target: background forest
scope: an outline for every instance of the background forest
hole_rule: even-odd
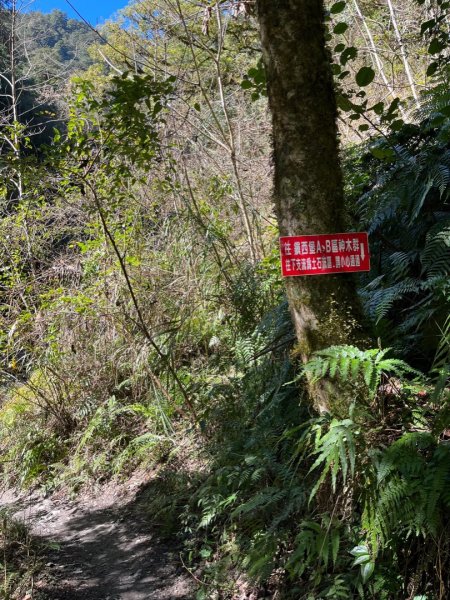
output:
[[[183,540],[185,564],[197,574],[198,598],[257,598],[312,599],[443,600],[450,597],[450,416],[449,393],[450,335],[450,93],[449,89],[450,3],[442,0],[347,0],[327,4],[327,35],[336,88],[348,231],[370,231],[372,272],[355,277],[366,330],[355,345],[336,345],[317,353],[302,367],[280,272],[277,224],[273,210],[271,125],[257,23],[251,3],[236,1],[200,5],[186,0],[134,1],[99,32],[60,13],[21,12],[15,2],[0,2],[0,355],[2,473],[6,484],[77,494],[86,486],[129,476],[136,469],[157,469],[157,485],[147,508],[168,534]],[[328,413],[316,413],[306,393],[305,378],[336,380],[340,394]]]

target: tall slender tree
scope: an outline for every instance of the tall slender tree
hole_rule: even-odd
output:
[[[330,60],[325,41],[324,8],[322,0],[257,0],[257,6],[264,60],[267,76],[269,104],[272,114],[275,170],[274,189],[274,200],[281,235],[299,235],[333,233],[345,231],[344,216],[343,185],[339,158],[336,119],[337,114]],[[353,341],[358,320],[358,306],[355,289],[351,275],[326,275],[318,277],[291,277],[286,280],[287,295],[298,340],[298,352],[303,362],[307,361],[313,352],[329,345]],[[327,409],[330,401],[331,387],[311,385],[310,392],[318,409]]]
[[[2,155],[9,154],[13,157],[12,163],[13,167],[8,172],[9,181],[14,185],[14,196],[21,201],[23,194],[23,181],[21,164],[22,150],[22,142],[20,112],[20,102],[23,91],[23,78],[19,75],[18,56],[18,12],[16,0],[0,5],[2,25],[1,37],[3,38],[4,44],[0,65],[0,97],[2,109],[0,116],[0,151]]]

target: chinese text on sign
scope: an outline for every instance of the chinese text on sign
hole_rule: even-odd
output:
[[[280,242],[282,269],[283,276],[295,276],[328,274],[363,271],[370,271],[370,258],[367,233],[340,233],[338,234],[331,234],[300,236],[281,237]]]

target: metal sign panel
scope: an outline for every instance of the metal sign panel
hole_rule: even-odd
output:
[[[281,237],[280,242],[282,273],[284,277],[296,276],[319,275],[366,271],[370,271],[370,257],[367,233],[338,233],[334,234],[327,234]]]

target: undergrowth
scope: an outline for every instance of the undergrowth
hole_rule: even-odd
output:
[[[32,597],[33,593],[35,575],[41,571],[43,550],[30,536],[25,525],[11,517],[6,509],[2,509],[0,513],[0,562],[1,566],[0,589],[1,597],[7,600],[21,600],[26,596]]]
[[[291,599],[354,598],[445,598],[441,591],[448,589],[450,481],[450,448],[442,419],[449,406],[448,390],[432,401],[433,388],[422,382],[399,381],[398,374],[404,373],[406,365],[400,361],[376,360],[386,354],[377,350],[358,353],[358,368],[345,366],[349,351],[347,347],[335,347],[331,353],[319,353],[304,370],[315,371],[320,361],[322,377],[329,373],[329,355],[341,365],[333,376],[356,385],[367,402],[359,403],[357,396],[348,407],[346,418],[312,415],[298,385],[292,382],[293,371],[287,355],[279,355],[252,369],[242,380],[246,401],[252,398],[250,415],[238,410],[239,421],[219,444],[212,438],[210,449],[212,459],[210,474],[191,496],[185,507],[183,520],[185,533],[189,536],[185,555],[194,564],[203,562],[201,598],[215,597],[212,591],[219,589],[219,598],[231,598],[243,585],[241,575],[245,571],[248,579],[262,594]],[[262,395],[253,395],[252,378],[260,380],[262,370],[266,375]],[[376,376],[357,381],[369,361]],[[418,401],[426,391],[429,401],[421,405]]]
[[[335,345],[314,354],[306,364],[298,364],[293,351],[294,333],[281,282],[273,221],[265,217],[257,225],[258,250],[252,258],[236,218],[240,209],[228,177],[200,169],[190,182],[175,169],[173,155],[158,145],[158,132],[166,123],[156,119],[173,100],[172,78],[164,82],[136,75],[112,78],[97,99],[93,83],[78,81],[63,145],[57,138],[50,151],[49,181],[39,183],[25,172],[30,195],[1,218],[0,238],[8,240],[1,272],[0,355],[0,443],[3,478],[8,485],[77,491],[114,478],[126,478],[136,467],[156,474],[146,490],[147,513],[171,536],[179,535],[184,543],[183,561],[198,583],[198,599],[231,599],[245,593],[289,600],[445,600],[450,595],[450,405],[448,379],[450,360],[449,279],[449,94],[439,88],[420,113],[417,121],[374,143],[384,159],[366,147],[355,149],[347,167],[348,204],[358,207],[353,216],[359,228],[367,224],[371,238],[373,271],[358,280],[372,349]],[[4,519],[4,594],[30,579],[34,559],[25,533]],[[327,414],[316,414],[307,395],[307,379],[333,389],[333,400]],[[121,105],[135,99],[124,121]],[[30,261],[29,238],[36,247]]]

